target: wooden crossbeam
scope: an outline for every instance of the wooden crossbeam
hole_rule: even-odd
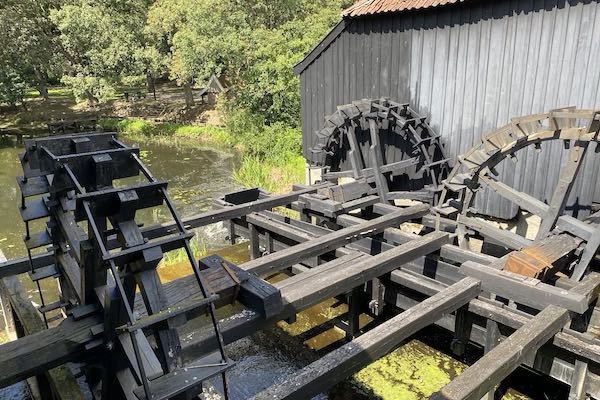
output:
[[[580,260],[576,266],[574,270],[571,278],[576,281],[580,280],[588,269],[600,246],[600,226],[595,228],[595,229],[586,245],[586,246]]]
[[[204,213],[193,215],[182,220],[187,229],[192,229],[226,220],[238,218],[253,212],[270,209],[275,207],[288,205],[292,202],[297,200],[300,195],[315,192],[319,189],[332,185],[328,183],[303,188],[286,194],[275,196],[271,196],[267,198],[219,209],[208,211]],[[0,278],[3,277],[25,273],[31,268],[27,257],[24,257],[3,262],[0,262]],[[173,222],[157,225],[141,229],[145,238],[150,239],[160,237],[177,231],[177,225]],[[42,253],[33,256],[34,267],[36,268],[48,265],[54,263],[54,257],[52,253]]]
[[[366,333],[349,343],[330,353],[291,376],[285,382],[271,387],[253,397],[254,400],[271,399],[303,399],[310,398],[349,376],[374,360],[381,357],[391,351],[400,344],[403,340],[439,319],[444,314],[454,311],[468,302],[479,294],[480,290],[479,282],[474,279],[466,278],[457,283]]]
[[[288,267],[305,259],[323,254],[336,249],[336,248],[363,238],[375,235],[381,232],[387,227],[397,225],[408,220],[422,216],[428,211],[429,207],[425,205],[418,205],[399,210],[395,213],[373,219],[361,224],[336,231],[320,237],[248,262],[239,266],[244,270],[258,274],[271,273]]]
[[[518,250],[530,244],[532,241],[512,232],[498,228],[490,223],[460,214],[458,216],[458,222],[463,224],[468,227],[477,231],[483,236],[490,241],[515,250]]]
[[[283,301],[283,311],[273,318],[265,319],[257,313],[251,314],[245,314],[235,318],[230,318],[220,322],[221,331],[227,344],[237,340],[280,320],[288,318],[305,309],[326,299],[345,293],[370,280],[394,270],[413,260],[417,259],[438,249],[449,240],[447,234],[440,232],[434,232],[414,241],[392,248],[377,255],[373,256],[362,253],[353,253],[335,260],[325,263],[294,276],[288,285],[285,280],[273,285],[280,290]],[[196,336],[193,342],[183,343],[190,352],[204,351],[215,348],[216,343],[210,334]]]
[[[383,165],[379,168],[382,173],[392,172],[392,173],[403,170],[418,164],[420,160],[418,157],[414,157],[408,159],[395,162]],[[323,174],[322,179],[335,179],[343,177],[353,177],[355,174],[354,170],[347,170],[345,171],[340,171],[330,172]],[[369,178],[374,176],[376,174],[372,168],[365,168],[360,171],[359,177],[364,177]]]
[[[555,306],[548,306],[500,344],[495,347],[473,365],[431,397],[432,400],[478,400],[497,385],[521,364],[534,355],[541,346],[548,341],[570,321],[568,310]]]
[[[483,289],[489,292],[525,305],[538,309],[542,309],[550,305],[556,305],[581,314],[588,309],[590,300],[583,294],[577,293],[546,284],[536,279],[523,276],[505,271],[500,271],[492,267],[468,261],[462,264],[460,271],[464,274],[481,280]],[[595,282],[597,287],[599,282]]]
[[[303,309],[313,304],[317,301],[343,293],[366,282],[383,275],[414,259],[438,250],[444,243],[448,243],[449,239],[447,233],[433,232],[429,234],[374,256],[369,256],[362,262],[354,262],[347,264],[347,268],[337,268],[329,271],[325,274],[314,275],[312,279],[306,280],[299,284],[291,286],[286,286],[282,294],[284,301],[294,305],[298,309]]]
[[[495,257],[462,248],[452,244],[444,244],[440,250],[440,256],[454,262],[462,263],[466,261],[473,261],[487,265],[499,260]],[[394,244],[402,244],[418,238],[420,235],[405,232],[397,228],[386,228],[384,232],[384,239],[388,242]],[[351,215],[342,215],[337,218],[337,224],[345,227],[355,225],[364,222],[364,219]]]

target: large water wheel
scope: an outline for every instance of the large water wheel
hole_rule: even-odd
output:
[[[596,224],[597,215],[592,215],[583,222],[565,214],[566,205],[591,143],[599,141],[600,112],[570,108],[564,108],[545,113],[513,119],[510,123],[483,137],[480,143],[458,157],[457,163],[444,183],[439,204],[434,209],[438,216],[438,228],[446,217],[456,220],[456,231],[460,247],[472,248],[472,238],[483,239],[511,250],[519,250],[531,244],[533,239],[538,241],[551,235],[553,230],[570,232],[583,241],[583,253],[579,262],[572,272],[572,278],[579,280],[585,273],[600,244],[600,230]],[[528,147],[534,147],[542,152],[542,142],[561,141],[568,154],[549,199],[544,201],[514,188],[502,181],[502,175],[498,173],[498,167],[505,160],[510,159],[516,162],[520,152],[525,153]],[[523,232],[514,232],[480,218],[473,206],[478,195],[485,192],[484,187],[516,205],[521,209],[539,217],[539,228],[534,238],[526,238]]]
[[[366,99],[339,106],[336,112],[325,118],[325,125],[317,134],[318,141],[312,150],[315,155],[314,159],[317,165],[324,167],[323,179],[336,180],[341,177],[364,178],[376,183],[378,192],[382,199],[389,201],[401,198],[431,202],[441,189],[440,182],[447,174],[450,168],[438,135],[429,126],[425,117],[418,114],[406,104],[401,104],[384,98],[374,100]]]

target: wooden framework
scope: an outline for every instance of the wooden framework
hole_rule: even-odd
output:
[[[29,270],[32,279],[59,279],[63,296],[57,305],[42,304],[42,316],[62,310],[65,316],[58,325],[49,318],[50,329],[41,328],[16,341],[0,346],[0,386],[42,374],[53,379],[52,371],[70,361],[79,361],[96,398],[187,398],[201,391],[199,383],[232,367],[223,346],[281,320],[293,320],[298,312],[333,297],[350,304],[339,325],[345,329],[347,343],[258,395],[255,399],[294,399],[320,393],[399,345],[405,338],[434,323],[454,336],[453,352],[462,357],[473,343],[485,348],[485,356],[432,397],[438,399],[468,399],[493,398],[497,385],[521,364],[570,385],[572,398],[600,398],[600,341],[590,332],[599,317],[595,307],[600,291],[600,274],[588,270],[597,250],[598,216],[582,221],[560,214],[565,195],[555,195],[557,208],[490,182],[490,164],[529,142],[551,139],[549,133],[534,130],[530,135],[518,136],[474,167],[475,149],[461,158],[461,165],[472,165],[472,176],[459,188],[456,169],[444,184],[443,203],[433,208],[426,204],[396,207],[381,190],[383,165],[353,170],[361,173],[352,183],[297,186],[290,194],[274,196],[256,188],[230,193],[215,201],[215,210],[180,219],[166,193],[167,183],[156,180],[137,156],[137,150],[123,145],[113,133],[70,135],[29,141],[22,162],[26,176],[18,179],[23,195],[21,212],[27,226],[35,219],[48,219],[47,231],[36,234],[27,231],[28,258],[0,263],[1,283]],[[477,178],[538,212],[545,212],[548,232],[532,240],[512,236],[461,210],[443,214],[451,206],[471,203]],[[223,221],[230,230],[230,243],[247,237],[252,260],[237,266],[213,256],[197,261],[192,258],[187,229]],[[155,268],[165,251],[184,246],[192,266],[192,274],[164,285],[158,281]],[[587,128],[557,128],[552,135],[565,140],[567,134],[581,142],[596,140],[596,114],[570,110],[554,112],[550,118],[560,122],[592,116]],[[167,205],[174,222],[142,228],[135,219],[137,209]],[[472,251],[466,244],[471,229],[511,250],[500,256]],[[176,329],[187,321],[208,312],[211,322],[188,342],[181,344]],[[385,308],[397,310],[398,315],[372,329],[360,329],[357,322],[361,313],[379,317]],[[249,309],[237,317],[217,321],[214,309],[237,300]],[[27,307],[15,291],[2,287],[2,304],[9,303],[17,317]],[[144,182],[115,188],[113,179],[140,175]],[[581,260],[589,260],[581,276],[564,274]],[[282,205],[298,212],[299,219],[287,217],[272,210]],[[541,121],[536,117],[516,124],[520,131]],[[421,224],[419,233],[410,233],[403,227],[406,222]],[[265,279],[275,274],[288,276],[272,285]],[[47,251],[34,255],[35,249],[47,247]],[[450,199],[451,187],[460,196]],[[372,133],[375,124],[366,122]]]

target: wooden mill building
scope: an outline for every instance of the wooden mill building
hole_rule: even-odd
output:
[[[441,136],[448,158],[452,159],[476,143],[483,134],[509,122],[511,118],[538,113],[561,107],[600,108],[600,67],[596,61],[600,49],[600,6],[595,0],[360,0],[343,12],[341,20],[295,68],[301,82],[303,144],[305,157],[312,162],[310,149],[316,140],[315,132],[323,126],[324,118],[336,110],[336,106],[364,98],[389,97],[395,101],[410,103],[411,107],[428,117],[432,126]],[[503,181],[546,202],[558,178],[561,163],[567,154],[560,145],[540,152],[530,151],[503,168]],[[578,206],[600,201],[600,187],[598,183],[599,157],[591,152],[570,201],[570,208],[585,214],[589,210]],[[515,216],[516,208],[489,192],[486,202],[479,202],[480,212],[504,218]]]

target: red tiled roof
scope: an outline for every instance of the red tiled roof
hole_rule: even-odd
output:
[[[409,10],[416,10],[436,7],[461,2],[465,0],[358,0],[354,5],[343,11],[343,16],[350,17],[379,14]]]

